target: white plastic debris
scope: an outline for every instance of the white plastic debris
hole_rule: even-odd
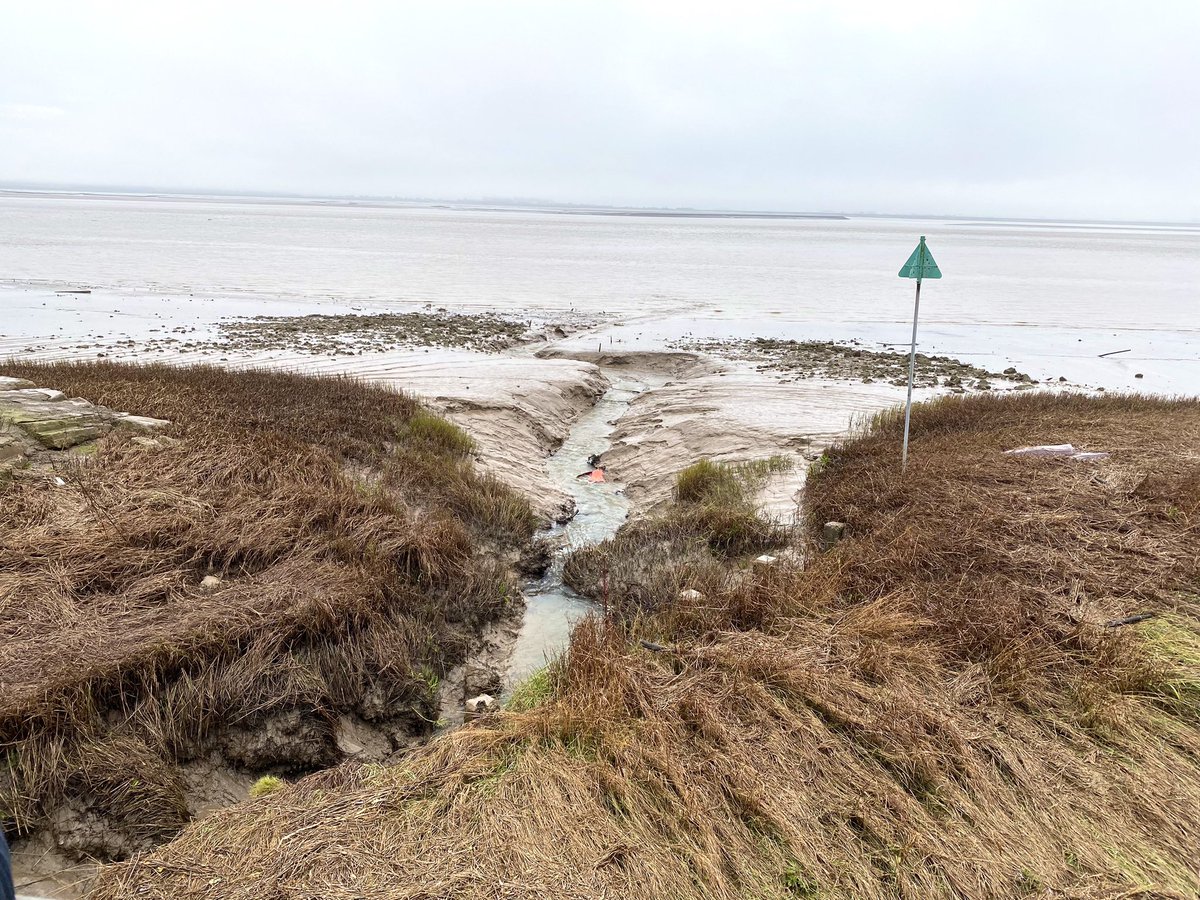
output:
[[[1105,459],[1110,455],[1105,452],[1089,452],[1077,450],[1071,443],[1066,444],[1029,446],[1003,451],[1007,455],[1038,457],[1057,457],[1068,458],[1080,461],[1095,461]]]

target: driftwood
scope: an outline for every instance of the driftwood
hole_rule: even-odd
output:
[[[1136,624],[1149,619],[1155,617],[1155,613],[1146,613],[1138,614],[1107,622],[1105,626],[1110,628]]]

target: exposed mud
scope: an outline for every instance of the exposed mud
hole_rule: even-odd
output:
[[[489,313],[455,314],[439,309],[435,311],[389,312],[369,314],[315,314],[291,317],[242,317],[218,323],[219,338],[212,340],[196,340],[184,336],[168,338],[185,350],[225,350],[242,351],[291,350],[314,355],[340,356],[418,347],[449,347],[494,353],[552,336],[563,337],[578,326],[516,318]],[[172,330],[180,335],[189,335],[188,329],[182,327]]]
[[[857,381],[866,384],[884,382],[899,386],[907,385],[909,353],[889,350],[868,349],[857,340],[847,342],[782,340],[766,338],[676,342],[675,346],[752,362],[760,370],[771,370],[793,378]],[[1030,376],[1011,368],[1002,372],[994,372],[945,356],[917,353],[914,385],[920,387],[944,387],[964,391],[968,389],[988,390],[993,380],[1018,384],[1037,384]]]

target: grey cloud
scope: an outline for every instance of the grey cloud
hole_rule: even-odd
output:
[[[939,2],[921,4],[524,2],[147,4],[12,4],[3,14],[8,45],[0,60],[0,182],[325,194],[445,197],[512,196],[610,204],[1188,220],[1200,219],[1200,8],[1191,0],[1149,3],[1136,15],[1117,2]]]

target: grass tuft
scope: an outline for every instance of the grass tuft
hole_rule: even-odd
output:
[[[418,445],[426,449],[452,456],[463,457],[471,455],[477,449],[474,440],[455,424],[432,414],[424,412],[417,412],[406,420],[401,427],[400,439],[405,443]]]
[[[254,782],[249,789],[248,794],[250,798],[255,799],[260,798],[275,793],[286,786],[286,782],[280,777],[271,775],[267,775],[261,777]]]
[[[551,667],[547,666],[535,671],[519,684],[515,686],[505,707],[511,712],[526,712],[544,704],[553,694],[553,682],[551,672]]]

